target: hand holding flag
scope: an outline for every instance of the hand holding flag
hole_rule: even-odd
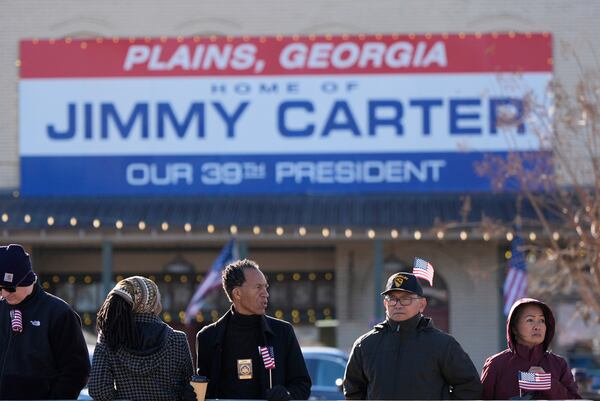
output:
[[[433,286],[434,268],[431,263],[421,258],[415,257],[413,269],[413,273],[416,277],[421,278],[429,282],[430,286]]]

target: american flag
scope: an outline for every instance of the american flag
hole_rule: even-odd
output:
[[[414,260],[413,273],[415,276],[423,279],[429,282],[431,286],[433,286],[434,268],[431,263],[421,258],[416,257]]]
[[[23,324],[22,315],[21,311],[17,309],[14,309],[10,311],[11,323],[12,330],[15,332],[22,332],[23,330]]]
[[[266,369],[271,370],[275,368],[275,363],[273,347],[271,346],[265,346],[263,347],[259,346],[258,348],[259,352],[261,355]]]
[[[523,390],[547,390],[551,389],[551,373],[523,372],[519,370],[518,377],[519,388]]]
[[[221,272],[226,266],[237,258],[237,250],[235,240],[232,239],[224,246],[216,260],[213,263],[208,274],[200,285],[199,284],[195,292],[186,309],[185,316],[185,323],[190,324],[192,320],[201,309],[206,300],[207,294],[221,287]]]
[[[509,268],[505,279],[503,291],[504,295],[504,313],[507,317],[511,308],[515,301],[526,296],[528,287],[526,266],[524,254],[521,249],[523,243],[519,236],[515,236],[511,244],[511,252],[512,256],[509,262]]]

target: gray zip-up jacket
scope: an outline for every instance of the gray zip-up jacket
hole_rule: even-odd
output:
[[[431,319],[419,315],[400,323],[389,320],[377,325],[370,331],[359,338],[354,344],[346,370],[344,380],[344,394],[347,399],[411,400],[480,399],[482,388],[476,368],[470,358],[454,338],[434,327]]]

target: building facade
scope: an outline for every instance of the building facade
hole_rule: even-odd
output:
[[[197,37],[226,42],[226,38],[260,44],[278,37],[293,42],[295,34],[308,44],[312,34],[319,38],[365,35],[430,39],[431,34],[452,40],[486,37],[525,40],[532,34],[551,43],[552,53],[548,70],[566,86],[575,84],[579,72],[578,59],[584,67],[593,67],[594,35],[598,30],[595,17],[600,10],[594,1],[563,2],[559,1],[380,1],[375,4],[357,1],[253,2],[225,1],[200,3],[193,1],[127,3],[112,1],[89,3],[55,0],[44,2],[24,1],[5,3],[0,18],[0,88],[0,170],[2,242],[22,242],[32,253],[34,264],[46,288],[71,301],[82,314],[86,326],[92,329],[96,310],[111,282],[132,273],[151,276],[160,283],[165,305],[164,319],[178,326],[184,320],[182,314],[196,284],[201,281],[224,243],[232,236],[239,240],[242,254],[258,261],[271,281],[271,314],[295,322],[304,342],[327,342],[348,350],[356,338],[382,316],[381,298],[377,295],[387,275],[410,266],[415,255],[425,257],[436,266],[435,286],[429,290],[431,312],[439,326],[450,331],[463,345],[480,369],[485,357],[503,348],[502,286],[508,243],[505,232],[488,232],[478,224],[485,216],[510,224],[517,212],[513,196],[483,190],[405,191],[316,193],[307,190],[294,193],[138,194],[94,194],[93,189],[75,195],[78,182],[63,182],[57,193],[24,190],[28,185],[39,188],[49,173],[43,169],[23,169],[24,149],[32,145],[21,137],[35,109],[21,104],[33,101],[26,85],[43,85],[42,75],[23,76],[29,65],[19,50],[20,43],[66,46],[69,42],[91,52],[93,42],[140,43],[191,42]],[[197,319],[198,326],[214,319],[227,304],[217,296]],[[326,321],[335,321],[333,338]],[[51,111],[39,110],[41,114],[53,116]],[[55,131],[67,132],[64,124]],[[35,67],[44,72],[43,62]]]

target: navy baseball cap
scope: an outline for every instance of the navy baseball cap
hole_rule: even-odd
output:
[[[416,276],[411,273],[400,272],[394,274],[388,278],[385,289],[381,294],[382,295],[388,294],[389,292],[396,291],[403,291],[416,294],[421,297],[423,296],[423,290]]]

